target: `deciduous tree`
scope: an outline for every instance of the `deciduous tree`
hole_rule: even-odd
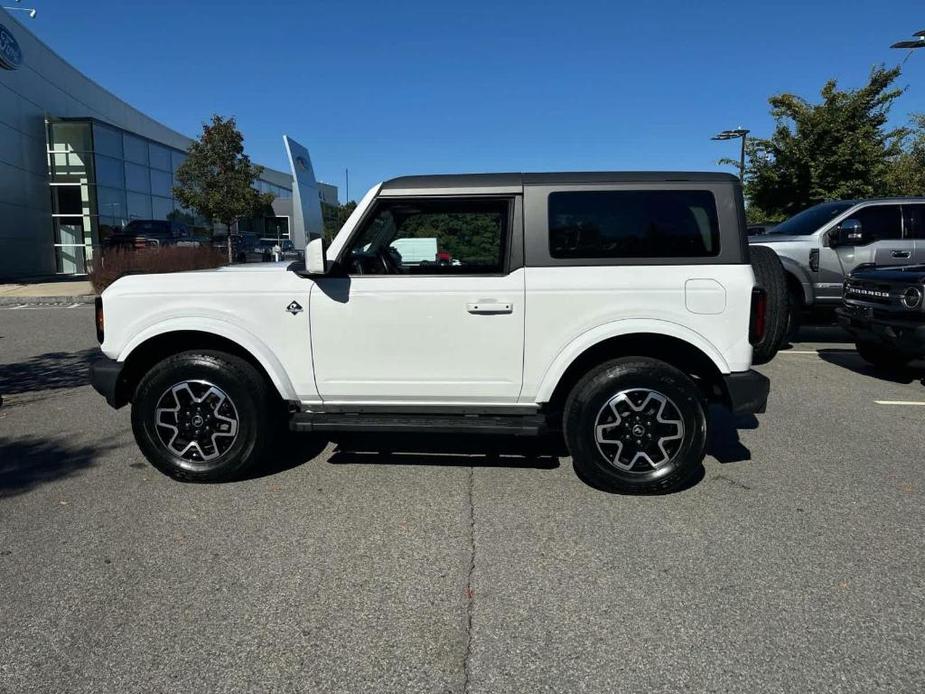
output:
[[[253,185],[263,172],[263,167],[253,164],[244,152],[243,136],[237,128],[235,119],[213,115],[210,123],[203,123],[201,137],[190,146],[187,158],[176,171],[177,184],[173,190],[175,198],[186,208],[191,209],[213,222],[224,224],[228,231],[228,260],[232,260],[232,227],[239,219],[258,215],[272,203],[274,195],[261,193]]]

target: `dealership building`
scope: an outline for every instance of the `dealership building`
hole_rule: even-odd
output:
[[[174,175],[192,141],[128,105],[75,69],[4,11],[0,10],[0,280],[63,274],[83,274],[106,236],[132,220],[192,220],[194,216],[172,197]],[[266,168],[256,186],[260,191],[274,193],[273,216],[247,221],[246,228],[261,236],[289,237],[293,219],[293,173]],[[317,182],[317,194],[324,203],[337,204],[337,187]]]

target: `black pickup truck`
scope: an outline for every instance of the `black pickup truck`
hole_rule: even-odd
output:
[[[912,361],[925,356],[925,264],[897,267],[860,267],[850,274],[844,284],[842,307],[836,309],[839,322],[854,338],[859,354],[870,363],[883,368],[902,368]]]

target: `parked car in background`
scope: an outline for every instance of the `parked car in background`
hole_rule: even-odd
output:
[[[791,325],[796,325],[805,309],[833,309],[841,304],[843,284],[847,276],[860,265],[908,265],[925,262],[925,198],[898,198],[825,202],[810,208],[781,223],[762,235],[749,237],[749,243],[772,248],[780,258],[786,273]]]
[[[188,227],[181,223],[163,220],[132,220],[121,229],[112,234],[103,241],[104,248],[135,249],[166,246],[200,246],[201,242],[192,235]]]
[[[925,269],[925,264],[893,267],[861,267],[850,274],[844,285],[843,306],[837,310],[839,323],[854,337],[859,355],[870,363],[881,368],[901,368],[913,360],[925,357]]]
[[[254,254],[262,262],[269,262],[274,261],[274,254],[279,254],[276,260],[283,261],[293,261],[300,260],[304,258],[303,252],[296,248],[293,242],[288,239],[262,238],[257,241]]]
[[[767,222],[762,223],[757,223],[748,225],[747,230],[747,234],[749,237],[754,236],[759,236],[767,233],[775,227],[776,223]]]
[[[257,236],[251,233],[233,233],[231,236],[233,262],[240,263],[248,262],[248,260],[257,260]],[[228,234],[224,233],[221,233],[212,235],[212,246],[220,250],[227,254]]]

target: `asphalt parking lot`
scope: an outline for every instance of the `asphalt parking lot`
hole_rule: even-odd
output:
[[[715,411],[717,430],[701,480],[684,491],[656,498],[603,494],[578,480],[567,457],[518,455],[513,442],[449,441],[390,441],[391,455],[377,453],[367,442],[285,455],[261,476],[230,484],[201,486],[175,483],[148,466],[133,443],[127,410],[113,412],[86,384],[85,368],[96,349],[90,306],[0,309],[0,691],[299,691],[443,692],[576,691],[922,691],[925,686],[925,438],[925,389],[918,374],[889,378],[867,367],[832,328],[804,328],[800,342],[760,369],[773,380],[768,414],[735,423]]]

